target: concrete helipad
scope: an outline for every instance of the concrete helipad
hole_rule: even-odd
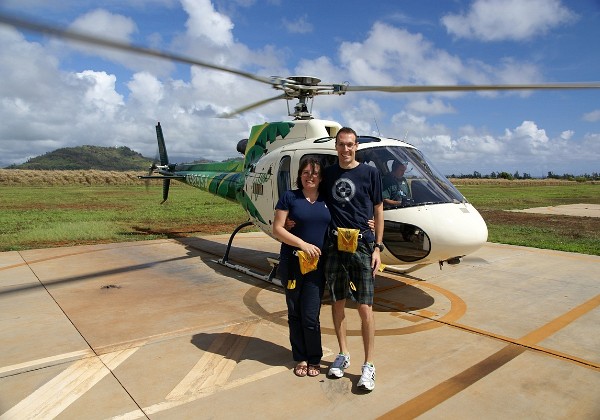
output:
[[[502,419],[525,418],[562,419],[600,419],[600,257],[495,244],[488,244],[456,266],[431,266],[405,276],[384,273],[378,277],[376,295],[376,389],[371,393],[360,392],[356,387],[363,355],[358,316],[352,308],[347,312],[352,364],[343,379],[294,377],[287,331],[285,299],[280,288],[214,263],[223,254],[229,235],[0,253],[0,419],[62,418],[67,419],[145,418],[162,419],[235,418],[341,418]],[[279,244],[260,233],[242,233],[236,237],[229,259],[267,273],[266,257],[276,257]],[[325,373],[337,350],[327,298],[321,308],[325,355],[321,369]]]
[[[600,217],[600,205],[596,204],[571,204],[565,205],[539,207],[518,210],[511,210],[509,211],[541,214],[556,215],[562,215],[584,217]]]

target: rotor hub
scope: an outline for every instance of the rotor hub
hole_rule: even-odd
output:
[[[322,80],[315,77],[309,76],[290,76],[292,77],[287,78],[296,82],[301,85],[315,86],[319,84]]]

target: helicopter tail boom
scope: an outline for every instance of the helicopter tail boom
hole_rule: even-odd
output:
[[[175,164],[169,162],[165,141],[162,129],[160,122],[156,125],[156,131],[158,147],[158,156],[157,160],[160,160],[160,164],[153,163],[147,175],[141,176],[137,178],[148,180],[153,179],[163,179],[163,204],[167,199],[171,180],[176,180],[197,188],[233,201],[239,201],[238,191],[243,183],[240,183],[240,178],[243,171],[244,164],[242,160],[222,162]]]

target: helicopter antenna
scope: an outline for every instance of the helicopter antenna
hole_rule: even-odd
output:
[[[378,136],[382,137],[381,136],[381,134],[376,118],[374,118],[374,122],[377,129]]]

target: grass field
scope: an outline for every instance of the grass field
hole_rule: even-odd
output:
[[[588,204],[600,204],[600,184],[565,182],[554,184],[509,181],[509,182],[470,184],[460,184],[460,179],[455,184],[463,194],[481,213],[488,226],[488,241],[492,242],[597,255],[600,255],[600,218],[509,212],[505,210],[510,210],[583,203]]]
[[[18,250],[71,245],[129,241],[214,233],[229,233],[247,218],[240,205],[178,183],[173,183],[168,201],[160,206],[162,192],[160,182],[155,182],[146,187],[137,178],[137,173],[90,171],[34,171],[0,170],[0,251]],[[517,181],[464,180],[454,181],[459,189],[480,212],[486,221],[489,231],[489,241],[494,242],[600,255],[600,218],[543,215],[509,212],[504,210],[577,203],[600,204],[600,184],[537,180]]]

